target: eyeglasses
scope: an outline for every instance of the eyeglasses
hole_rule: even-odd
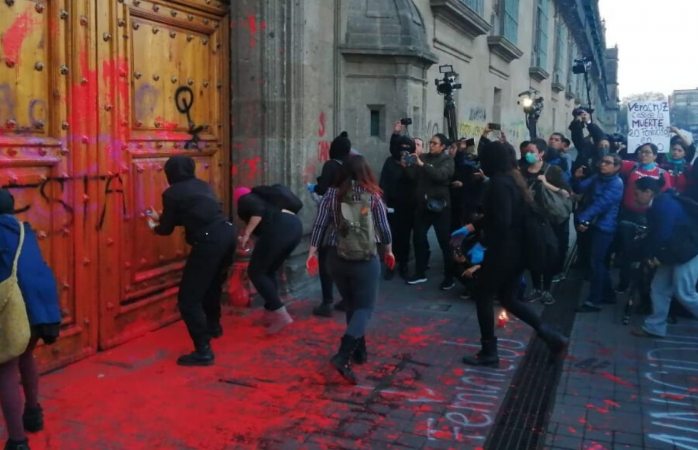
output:
[[[653,152],[654,151],[650,150],[644,149],[646,150],[641,150],[637,153],[642,154],[653,154]]]

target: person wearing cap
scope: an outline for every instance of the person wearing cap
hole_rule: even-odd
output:
[[[330,187],[336,187],[338,182],[342,179],[345,163],[352,150],[352,145],[347,132],[343,130],[331,143],[329,151],[329,155],[330,159],[324,163],[321,171],[321,175],[317,178],[317,183],[309,183],[307,186],[308,191],[312,194],[323,196]],[[322,244],[318,250],[318,265],[322,299],[320,304],[313,308],[312,313],[317,316],[324,317],[331,317],[333,308],[334,297],[333,290],[333,282],[329,270],[328,260],[329,250],[324,239]],[[342,310],[345,306],[345,302],[341,301],[335,305],[335,308]]]
[[[0,188],[0,280],[5,280],[10,276],[13,269],[15,254],[19,251],[16,270],[19,285],[26,308],[31,332],[31,336],[26,350],[19,356],[0,364],[0,402],[5,420],[5,427],[9,438],[4,448],[12,450],[23,450],[29,448],[26,432],[37,432],[43,429],[43,411],[38,400],[39,374],[33,352],[40,338],[46,344],[53,344],[59,335],[61,317],[56,280],[51,270],[42,256],[36,235],[28,223],[19,221],[14,215],[14,199],[8,190]],[[24,405],[20,389],[20,381],[24,392]]]
[[[146,211],[149,226],[158,235],[171,235],[176,226],[184,226],[186,241],[191,247],[182,275],[177,299],[180,312],[194,345],[195,351],[178,357],[177,364],[184,366],[205,366],[214,364],[214,355],[209,340],[222,336],[222,329],[220,323],[222,286],[234,258],[236,229],[223,213],[221,203],[209,184],[195,176],[195,161],[187,155],[176,155],[166,161],[164,169],[169,186],[162,194],[162,215],[157,214],[152,208]]]

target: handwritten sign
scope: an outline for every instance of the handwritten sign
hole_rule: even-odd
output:
[[[659,152],[668,152],[670,147],[670,111],[668,101],[638,101],[628,103],[628,123],[629,127],[628,140],[628,148],[631,153],[640,145],[646,143],[653,143],[658,146]]]

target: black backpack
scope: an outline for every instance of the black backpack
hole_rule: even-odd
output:
[[[281,184],[275,184],[270,186],[264,185],[254,187],[251,191],[269,203],[281,209],[285,209],[296,214],[302,209],[303,204],[299,197],[294,194],[289,188]]]
[[[552,227],[549,221],[543,213],[533,206],[526,204],[523,223],[524,227],[523,244],[523,249],[524,265],[526,269],[536,272],[544,272],[556,262],[558,255],[558,246],[556,237]]]

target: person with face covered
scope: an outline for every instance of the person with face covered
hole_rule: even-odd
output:
[[[689,180],[688,174],[693,170],[688,155],[688,151],[691,144],[686,142],[683,137],[676,128],[671,128],[677,135],[673,136],[670,142],[670,154],[666,161],[661,167],[666,170],[671,179],[671,184],[676,191],[683,194],[687,191]]]
[[[476,302],[482,349],[475,355],[463,357],[463,363],[471,365],[497,367],[499,362],[494,325],[494,313],[493,302],[495,294],[505,309],[536,330],[538,334],[547,344],[554,359],[563,354],[567,344],[567,339],[542,321],[529,305],[518,300],[518,292],[521,278],[524,268],[524,222],[526,215],[526,208],[532,207],[533,201],[525,181],[516,166],[515,151],[507,142],[488,142],[480,155],[482,171],[490,178],[483,201],[483,216],[480,221],[465,226],[469,233],[478,232],[482,237],[482,244],[486,249],[473,297]]]
[[[56,280],[51,270],[43,258],[36,235],[29,224],[20,222],[14,215],[14,199],[7,189],[0,189],[0,280],[4,280],[11,276],[17,253],[15,272],[26,308],[31,332],[31,336],[26,350],[19,356],[0,364],[0,401],[9,438],[4,448],[8,450],[29,450],[26,432],[38,432],[44,428],[43,411],[39,403],[39,374],[33,353],[40,338],[46,344],[54,344],[59,334],[61,317]],[[20,390],[20,382],[24,395],[24,404]]]
[[[407,176],[403,166],[409,158],[413,158],[416,151],[415,141],[408,136],[401,134],[403,127],[399,121],[395,123],[394,130],[390,143],[390,155],[385,161],[381,172],[379,185],[383,192],[383,199],[388,209],[388,218],[393,240],[393,249],[396,260],[396,266],[395,270],[387,269],[385,275],[386,280],[392,279],[396,270],[402,280],[408,278],[408,264],[410,252],[410,238],[412,231],[416,204],[415,197],[416,183]]]
[[[221,203],[209,184],[195,177],[195,161],[187,155],[177,155],[168,159],[164,168],[169,186],[162,194],[162,214],[158,215],[153,209],[147,211],[149,225],[157,235],[170,235],[178,225],[184,227],[186,241],[191,247],[183,272],[178,294],[178,307],[194,345],[195,351],[178,357],[177,364],[184,366],[206,366],[214,363],[214,355],[209,341],[222,335],[222,329],[220,323],[222,286],[234,257],[236,230],[223,213]]]

